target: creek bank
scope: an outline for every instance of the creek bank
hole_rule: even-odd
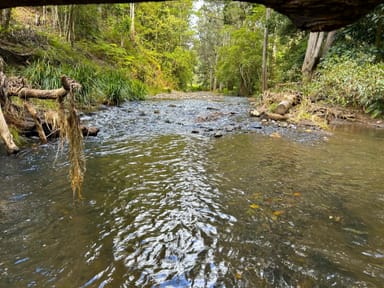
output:
[[[348,125],[357,125],[365,127],[384,128],[384,123],[382,119],[374,119],[361,110],[351,107],[342,107],[338,105],[328,103],[322,100],[304,98],[300,92],[293,91],[277,93],[268,91],[263,94],[261,101],[254,98],[249,98],[251,105],[250,115],[259,118],[263,121],[278,121],[282,123],[291,123],[299,127],[310,127],[316,129],[326,130],[329,126]]]

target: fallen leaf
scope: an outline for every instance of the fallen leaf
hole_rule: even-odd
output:
[[[260,207],[260,206],[256,204],[252,204],[251,203],[250,208],[255,209],[261,208]]]
[[[299,192],[295,192],[294,191],[293,196],[297,197],[301,197],[301,193]]]
[[[236,270],[235,278],[239,280],[243,277],[242,276],[243,272],[237,271]]]
[[[275,216],[279,216],[285,213],[285,211],[283,210],[277,210],[273,212],[274,217]]]
[[[275,132],[274,132],[269,135],[269,136],[273,138],[281,138],[281,135],[279,133]]]

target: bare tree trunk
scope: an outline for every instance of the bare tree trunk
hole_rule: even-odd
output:
[[[132,41],[135,41],[135,5],[132,1],[130,4],[130,37]]]
[[[375,44],[377,52],[378,50],[377,57],[377,61],[382,61],[383,59],[383,36],[383,18],[384,14],[383,10],[379,10],[381,11],[378,17],[377,24],[375,39]]]
[[[69,5],[66,17],[66,22],[65,27],[66,25],[65,36],[66,40],[72,44],[73,44],[74,38],[74,5]]]
[[[42,25],[46,25],[47,17],[47,6],[43,6],[42,9]]]
[[[324,42],[325,32],[311,32],[309,36],[307,48],[305,57],[304,62],[302,67],[303,79],[305,81],[310,81],[312,77],[314,71],[321,58],[324,57],[332,45],[334,41],[336,33],[336,30],[327,33],[327,36]]]
[[[328,51],[331,47],[334,41],[336,33],[336,30],[334,30],[327,33],[327,37],[324,45],[321,51],[321,57],[324,57]]]
[[[214,68],[210,67],[209,72],[209,91],[213,91],[213,69]]]
[[[59,17],[58,6],[56,5],[57,6],[53,6],[51,10],[52,15],[51,19],[52,17],[52,25],[54,29],[60,31],[59,26]]]
[[[302,68],[303,77],[306,81],[311,79],[314,70],[320,58],[320,55],[324,37],[324,32],[311,32],[309,36],[306,52],[304,62]]]
[[[11,8],[5,8],[7,9],[0,10],[1,14],[0,24],[4,29],[8,29],[9,27],[10,22],[11,18]]]
[[[270,17],[270,8],[267,8],[266,11],[265,26],[264,33],[262,61],[262,90],[263,92],[267,90],[268,88],[268,77],[267,64],[268,44],[268,32],[269,34],[268,27],[268,21]]]

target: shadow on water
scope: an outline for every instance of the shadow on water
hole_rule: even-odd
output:
[[[107,123],[99,138],[87,140],[87,170],[84,187],[85,202],[73,208],[67,173],[68,163],[60,156],[55,164],[56,147],[48,146],[22,154],[18,159],[1,157],[0,228],[0,287],[381,287],[384,280],[384,239],[383,193],[384,157],[382,152],[384,133],[378,130],[355,131],[337,128],[328,142],[314,141],[306,142],[272,138],[252,133],[231,133],[219,139],[190,134],[196,123],[187,116],[192,110],[201,111],[201,102],[181,102],[175,102],[185,111],[172,113],[184,124],[184,131],[176,121],[164,122],[162,117],[170,118],[169,114],[160,116],[160,125],[152,118],[140,118],[133,113],[149,114],[163,104],[163,111],[175,109],[166,102],[134,103],[95,115],[95,124]],[[239,119],[247,103],[233,101],[228,103],[208,103],[215,108],[236,112]]]

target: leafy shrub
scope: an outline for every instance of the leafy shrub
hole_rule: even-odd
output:
[[[361,107],[366,112],[375,117],[383,115],[384,111],[384,63],[374,64],[368,61],[362,61],[358,59],[353,59],[345,57],[335,56],[322,64],[317,78],[306,87],[308,94],[321,98],[326,98],[336,103],[348,106]]]

